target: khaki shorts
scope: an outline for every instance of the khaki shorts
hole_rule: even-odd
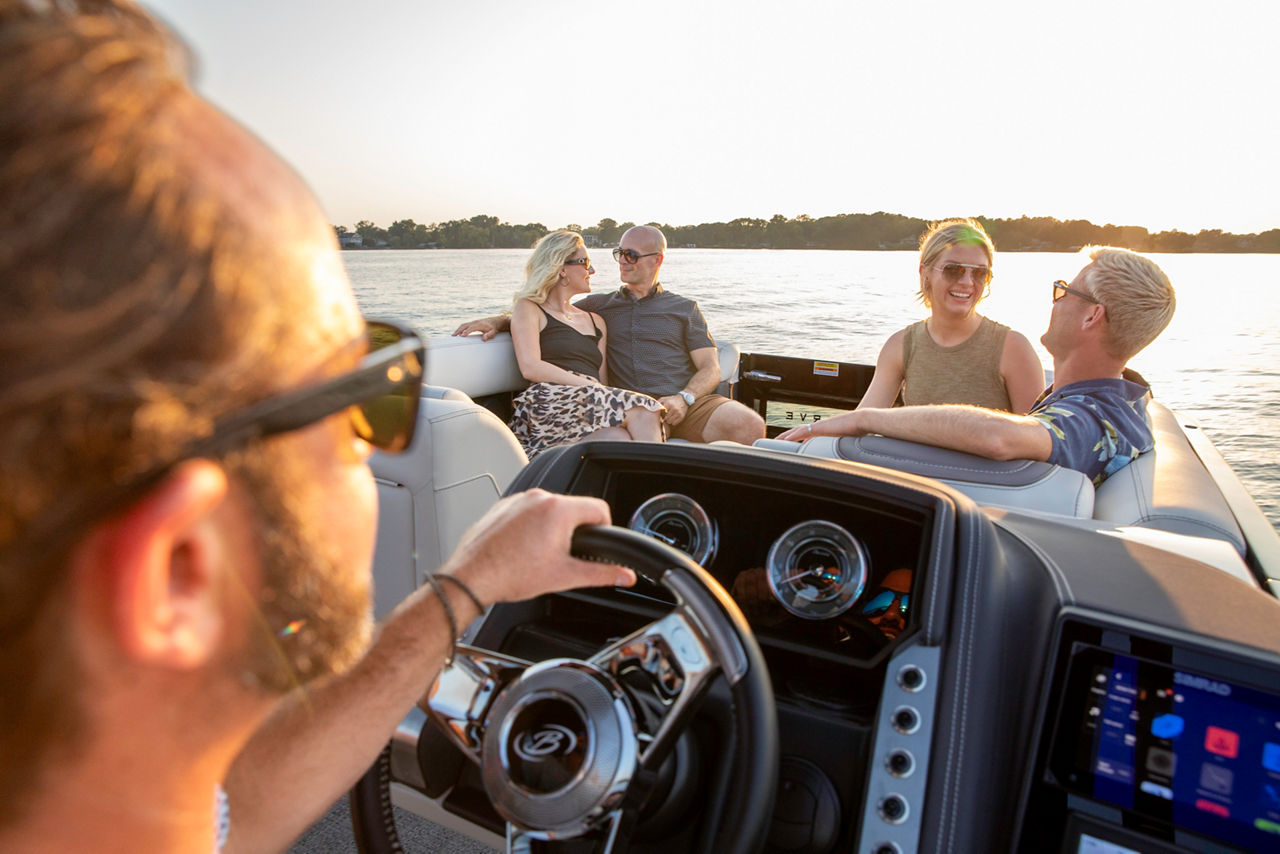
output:
[[[668,438],[675,438],[700,443],[706,441],[703,436],[706,425],[714,411],[722,405],[730,402],[729,398],[716,394],[711,394],[698,398],[688,409],[683,419],[676,425],[667,427]]]

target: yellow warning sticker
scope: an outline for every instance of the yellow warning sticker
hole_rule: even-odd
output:
[[[815,361],[813,364],[813,375],[839,377],[839,363],[835,362],[829,362]]]

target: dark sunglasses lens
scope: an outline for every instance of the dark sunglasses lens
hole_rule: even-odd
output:
[[[862,610],[862,615],[868,617],[878,617],[887,611],[891,606],[894,600],[895,592],[888,590],[882,590],[865,605]]]
[[[634,250],[626,249],[628,250],[614,249],[613,252],[613,256],[616,261],[624,260],[628,263],[634,263],[641,257]]]
[[[353,407],[352,418],[357,435],[377,448],[392,452],[401,451],[411,443],[416,425],[423,373],[422,354],[420,349],[386,365],[386,378],[395,385],[390,391]],[[401,330],[387,324],[369,322],[368,327],[370,354],[375,356],[377,351],[401,342],[403,336]]]

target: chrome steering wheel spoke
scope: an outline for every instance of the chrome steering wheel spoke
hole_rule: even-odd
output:
[[[710,682],[720,670],[708,646],[703,632],[694,614],[679,602],[672,612],[604,648],[589,660],[621,683],[629,672],[642,672],[663,709],[657,731],[641,735],[640,765],[647,770],[656,770],[693,717]]]
[[[463,752],[477,764],[481,762],[486,715],[503,687],[516,680],[531,664],[527,661],[460,643],[456,645],[453,662],[443,669],[431,691],[430,704],[432,716]]]

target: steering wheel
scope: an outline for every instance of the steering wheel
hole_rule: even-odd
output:
[[[753,854],[763,847],[769,829],[777,772],[777,727],[772,690],[761,651],[736,604],[710,574],[683,554],[647,536],[622,528],[585,526],[574,534],[572,552],[579,557],[630,566],[642,579],[664,586],[677,600],[673,611],[582,660],[563,658],[534,663],[459,644],[453,662],[440,673],[429,695],[430,715],[467,757],[479,765],[486,793],[507,825],[507,851],[554,851],[560,839],[580,850],[588,840],[593,854],[621,854],[658,769],[691,724],[713,679],[724,676],[731,701],[731,764],[717,816],[705,817],[702,842],[725,854]],[[400,852],[389,798],[390,752],[386,751],[351,792],[353,826],[361,852]],[[660,701],[661,715],[644,714],[630,686],[638,674]]]

